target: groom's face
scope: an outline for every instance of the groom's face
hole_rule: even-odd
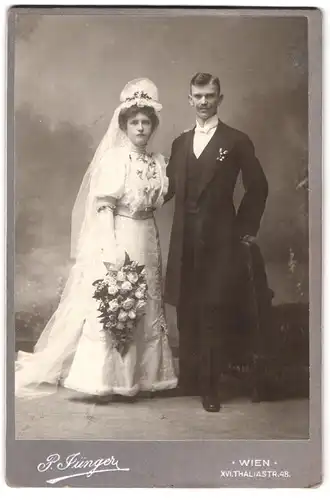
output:
[[[195,108],[197,118],[204,122],[213,116],[217,113],[217,109],[222,100],[223,96],[219,92],[217,86],[211,83],[202,86],[198,86],[192,85],[190,93],[189,98],[190,105]]]

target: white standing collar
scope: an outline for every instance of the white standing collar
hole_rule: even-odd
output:
[[[208,132],[218,126],[218,118],[217,114],[205,121],[204,126],[201,126],[196,119],[196,131],[204,133],[208,133]]]

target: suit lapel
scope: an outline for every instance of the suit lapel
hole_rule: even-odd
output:
[[[212,179],[218,169],[222,167],[222,162],[216,159],[219,155],[219,151],[221,147],[224,151],[229,149],[225,134],[223,125],[221,121],[219,121],[217,128],[213,136],[210,141],[207,145],[202,153],[199,158],[204,165],[201,165],[202,171],[201,179],[199,187],[198,198]]]

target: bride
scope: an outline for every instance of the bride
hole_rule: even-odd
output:
[[[168,186],[164,156],[147,151],[148,142],[159,125],[159,112],[162,107],[158,100],[158,90],[149,79],[136,79],[126,85],[120,96],[120,103],[85,175],[76,200],[72,216],[72,255],[76,259],[57,309],[49,321],[39,339],[32,354],[19,352],[16,363],[15,392],[18,397],[31,397],[50,394],[60,386],[89,395],[104,396],[116,394],[132,397],[140,391],[155,391],[175,388],[177,383],[170,347],[162,297],[161,255],[158,232],[153,211],[162,205]],[[107,271],[112,268],[118,269],[124,264],[125,251],[133,261],[145,266],[148,295],[145,314],[138,322],[128,352],[123,357],[115,347],[111,333],[103,330],[96,301],[93,297],[93,281],[104,278]]]

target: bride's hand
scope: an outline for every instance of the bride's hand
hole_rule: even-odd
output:
[[[109,272],[116,269],[116,266],[112,263],[104,261],[103,262],[103,263],[107,271],[108,272]]]
[[[116,265],[120,268],[124,266],[125,258],[125,253],[122,249],[118,249],[117,252]]]
[[[112,270],[119,270],[122,266],[123,268],[125,257],[125,252],[122,251],[118,249],[115,259],[111,261],[103,260],[103,262],[108,272]]]

